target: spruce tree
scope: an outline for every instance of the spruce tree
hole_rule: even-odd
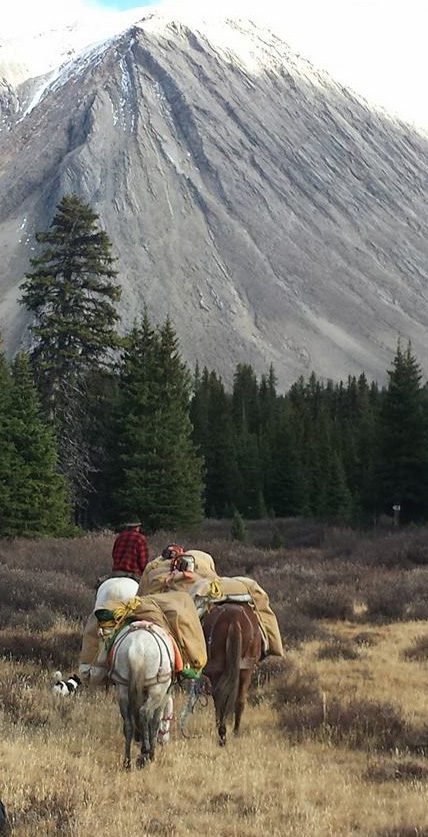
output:
[[[337,452],[333,452],[329,464],[328,470],[324,477],[325,481],[324,500],[323,517],[345,521],[347,521],[351,518],[353,510],[352,496],[346,482],[345,473],[341,459]]]
[[[204,459],[205,467],[205,485],[206,511],[209,516],[221,517],[234,503],[239,492],[239,475],[237,466],[235,442],[231,412],[231,398],[226,395],[221,378],[214,372],[209,373],[205,368],[201,379],[195,391],[191,406],[191,418],[194,425],[194,438]]]
[[[380,424],[380,442],[378,466],[377,470],[379,505],[385,511],[391,515],[393,505],[397,504],[401,505],[401,519],[405,521],[426,519],[428,515],[428,419],[425,390],[421,386],[421,370],[409,344],[404,352],[399,341],[392,366],[388,372],[389,384],[381,405]]]
[[[231,535],[232,539],[237,541],[244,542],[247,540],[247,532],[244,520],[243,518],[237,509],[234,509],[231,528]]]
[[[40,254],[31,260],[32,270],[21,285],[22,293],[21,303],[33,314],[32,331],[35,343],[31,356],[43,405],[47,415],[54,424],[58,435],[61,465],[72,483],[76,502],[81,502],[90,485],[90,458],[86,442],[85,413],[87,409],[88,373],[109,361],[110,351],[119,345],[115,328],[118,317],[115,306],[120,297],[120,289],[115,282],[116,272],[113,267],[114,260],[111,254],[111,243],[106,232],[99,227],[97,214],[74,194],[61,199],[49,230],[36,234],[36,240],[42,247]]]
[[[274,508],[276,515],[280,517],[288,517],[300,515],[306,506],[306,496],[305,491],[306,487],[294,413],[288,401],[283,406],[282,414],[278,420],[271,453],[272,460],[270,467],[270,491],[268,497],[269,505]]]
[[[159,329],[153,330],[146,313],[140,326],[135,326],[127,341],[120,383],[116,425],[115,461],[113,465],[112,483],[113,489],[112,504],[114,517],[119,520],[136,511],[143,519],[145,526],[151,530],[181,526],[192,526],[200,522],[202,515],[202,461],[196,452],[192,437],[192,427],[189,416],[190,376],[179,355],[175,333],[169,320]]]
[[[247,364],[238,364],[234,376],[232,399],[232,407],[234,422],[238,433],[244,428],[251,433],[258,433],[259,429],[260,416],[259,403],[259,390],[256,375],[251,365]]]
[[[17,356],[12,367],[12,377],[7,399],[7,418],[2,422],[3,433],[7,440],[6,457],[8,472],[2,467],[1,482],[3,490],[0,514],[0,531],[3,536],[59,535],[68,533],[70,529],[70,507],[65,479],[59,472],[55,437],[52,430],[42,418],[37,392],[32,379],[27,357],[23,354]]]
[[[9,514],[12,505],[11,490],[11,477],[13,476],[16,466],[16,453],[10,433],[9,422],[11,386],[12,386],[10,374],[3,353],[0,352],[0,534],[4,532],[6,519]]]

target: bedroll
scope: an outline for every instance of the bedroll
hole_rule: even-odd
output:
[[[227,601],[249,602],[253,606],[267,640],[268,645],[267,654],[282,656],[283,652],[282,641],[276,617],[270,606],[268,595],[255,580],[248,577],[218,577],[214,580],[208,579],[197,582],[189,592],[196,604],[200,615],[203,611],[204,601],[207,608],[211,605]]]
[[[180,591],[186,591],[199,579],[216,577],[215,565],[211,554],[198,550],[187,550],[182,557],[191,556],[194,560],[194,571],[190,572],[171,571],[171,562],[159,556],[148,563],[143,573],[138,590],[138,595],[141,596],[166,592],[171,590]]]

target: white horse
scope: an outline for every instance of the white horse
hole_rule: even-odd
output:
[[[129,769],[131,762],[131,747],[132,739],[141,742],[141,750],[137,760],[137,766],[142,767],[154,758],[156,742],[166,743],[169,738],[169,726],[172,718],[173,702],[171,692],[174,670],[174,648],[172,640],[168,633],[160,627],[147,622],[140,622],[124,627],[117,636],[109,653],[109,677],[116,685],[120,710],[122,715],[125,740],[124,766]]]

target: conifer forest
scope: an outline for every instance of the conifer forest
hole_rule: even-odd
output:
[[[0,533],[2,537],[73,534],[83,529],[114,527],[137,512],[148,532],[195,526],[205,517],[254,519],[294,516],[369,526],[381,516],[399,512],[401,522],[422,522],[428,519],[428,389],[411,344],[398,341],[383,387],[367,379],[363,372],[344,381],[319,380],[314,373],[293,383],[285,393],[278,390],[276,371],[272,366],[260,376],[238,357],[231,387],[226,386],[216,371],[198,366],[191,371],[182,359],[172,320],[154,325],[147,310],[126,335],[122,335],[116,306],[120,298],[120,286],[109,236],[99,227],[97,215],[74,194],[62,198],[49,230],[37,234],[38,252],[21,286],[21,302],[31,317],[31,349],[9,361],[0,356]]]

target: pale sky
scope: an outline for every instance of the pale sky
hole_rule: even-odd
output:
[[[213,0],[167,0],[151,8],[176,9],[178,14],[189,9],[197,9],[202,16],[237,14],[261,21],[275,29],[290,45],[321,68],[327,69],[336,80],[352,87],[368,99],[399,115],[428,129],[428,97],[427,92],[428,68],[428,0],[277,0],[258,0]],[[105,17],[113,13],[104,6],[135,6],[135,0],[24,0],[12,0],[7,15],[3,11],[0,37],[4,37],[14,32],[38,30],[94,15]],[[148,11],[147,4],[140,12]]]

